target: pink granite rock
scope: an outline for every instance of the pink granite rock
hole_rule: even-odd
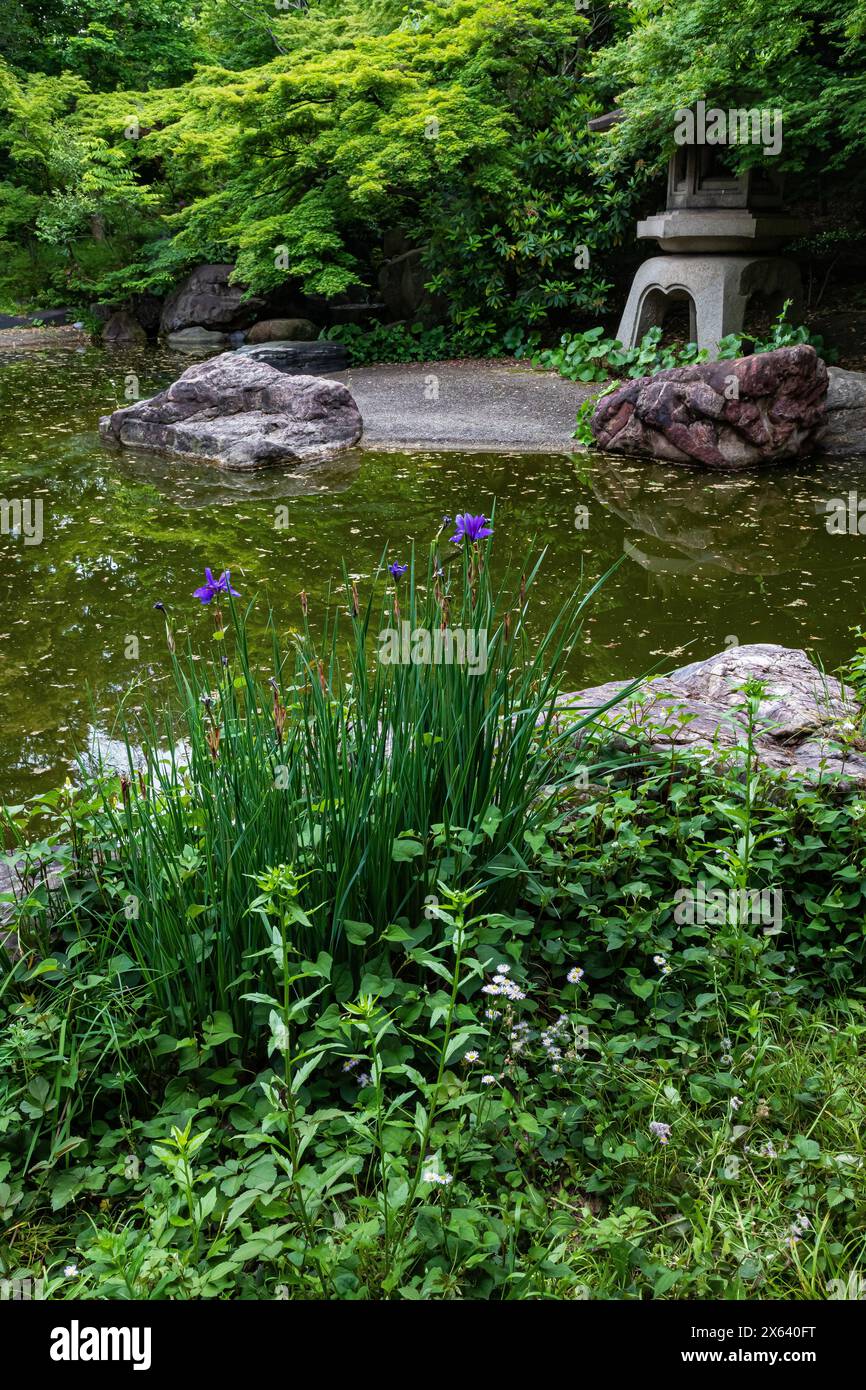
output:
[[[716,469],[731,470],[809,456],[817,447],[827,424],[828,370],[812,346],[800,345],[732,360],[700,363],[629,381],[599,400],[592,421],[592,432],[600,448],[607,451],[649,456],[676,464],[697,464]]]
[[[658,750],[694,752],[704,762],[743,766],[750,740],[755,763],[769,771],[802,776],[843,790],[866,788],[866,760],[860,730],[862,713],[854,691],[815,667],[803,651],[772,644],[742,644],[655,678],[637,683],[619,680],[561,697],[562,709],[581,716],[597,710],[596,728],[609,727],[614,744],[631,749],[645,743]],[[745,714],[744,684],[749,681],[761,682],[761,695],[750,734]]]

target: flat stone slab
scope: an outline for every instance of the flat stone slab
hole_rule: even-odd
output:
[[[286,339],[259,343],[249,343],[237,349],[239,354],[267,364],[286,374],[329,375],[344,370],[349,362],[345,344],[323,340],[313,340],[299,341]]]
[[[578,447],[573,438],[577,411],[582,402],[602,388],[597,384],[573,383],[552,372],[539,371],[508,361],[468,360],[414,364],[380,365],[327,374],[347,384],[364,418],[364,446],[401,449],[410,447],[468,451],[574,452]]]
[[[767,770],[799,774],[843,788],[866,787],[866,747],[858,732],[860,711],[853,690],[816,669],[803,651],[774,644],[743,644],[642,683],[638,690],[629,692],[630,681],[615,681],[562,697],[563,709],[585,712],[614,702],[597,720],[599,726],[610,730],[614,741],[622,746],[647,745],[664,751],[691,750],[710,762],[732,758],[742,766],[747,734],[742,686],[751,679],[765,683],[756,718],[754,749],[757,763]]]

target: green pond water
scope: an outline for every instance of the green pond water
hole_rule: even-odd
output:
[[[98,442],[97,418],[121,403],[133,372],[145,397],[174,379],[191,359],[167,353],[110,354],[95,348],[0,353],[0,497],[43,502],[43,540],[30,546],[13,530],[0,534],[0,798],[11,802],[58,784],[73,770],[76,753],[112,738],[118,701],[133,680],[164,690],[167,675],[163,619],[153,606],[159,599],[170,609],[181,641],[186,630],[208,642],[212,621],[191,596],[206,567],[229,569],[244,598],[260,593],[287,626],[298,624],[298,593],[306,588],[313,610],[340,581],[342,557],[361,588],[389,542],[393,558],[405,559],[411,539],[424,548],[445,514],[496,510],[496,564],[519,559],[529,539],[549,548],[537,601],[553,610],[584,573],[588,582],[625,554],[625,561],[597,598],[571,660],[570,681],[574,688],[706,656],[737,639],[806,647],[830,670],[850,655],[866,592],[866,536],[828,533],[825,503],[854,490],[866,498],[866,460],[831,461],[731,477],[592,456],[356,451],[304,482],[277,472],[246,476],[133,452],[108,451]],[[288,527],[274,525],[281,507],[288,507]]]

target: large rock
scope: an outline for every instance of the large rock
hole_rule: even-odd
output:
[[[177,381],[154,397],[116,411],[100,420],[100,434],[106,443],[168,453],[190,459],[214,461],[231,470],[242,471],[280,465],[294,466],[324,460],[358,442],[362,432],[362,419],[350,392],[340,383],[309,376],[290,376],[240,353],[229,352],[191,366]]]
[[[319,331],[317,327],[311,320],[304,318],[276,318],[255,322],[247,336],[247,342],[251,345],[274,342],[293,342],[298,341],[309,342],[317,339]]]
[[[827,400],[828,426],[820,441],[820,452],[832,456],[866,455],[866,373],[850,371],[830,366]]]
[[[228,264],[208,264],[195,268],[166,299],[160,319],[160,334],[174,333],[192,326],[226,329],[245,326],[254,320],[262,301],[254,299],[244,300],[244,287],[228,283],[235,266]]]
[[[750,679],[766,683],[758,710],[754,743],[757,763],[770,770],[802,774],[843,786],[866,786],[866,756],[859,733],[859,709],[852,690],[817,670],[802,651],[771,644],[744,644],[643,683],[635,693],[623,694],[633,682],[616,681],[563,697],[563,705],[572,710],[595,709],[615,701],[597,722],[614,730],[616,743],[644,743],[665,750],[688,749],[713,762],[730,758],[742,765],[747,736],[742,687]]]
[[[193,326],[166,335],[166,343],[171,349],[198,351],[209,348],[215,349],[227,346],[230,340],[229,335],[218,330]]]
[[[118,310],[111,314],[105,323],[102,332],[102,341],[109,346],[122,346],[144,344],[147,340],[146,331],[131,312],[124,310]]]
[[[323,340],[300,342],[282,341],[248,344],[238,349],[238,353],[269,365],[284,373],[313,375],[345,370],[349,362],[345,344]]]
[[[698,464],[717,469],[735,469],[812,455],[826,425],[827,368],[811,346],[801,345],[732,360],[700,363],[629,381],[599,400],[592,419],[592,432],[601,449],[633,455],[646,455],[678,464]]]

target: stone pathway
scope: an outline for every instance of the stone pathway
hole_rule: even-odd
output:
[[[528,452],[573,451],[576,412],[584,400],[602,387],[567,381],[558,375],[505,361],[466,360],[420,364],[381,365],[332,373],[334,379],[346,383],[357,403],[364,421],[363,446],[401,449],[409,447],[475,450],[508,450]]]

